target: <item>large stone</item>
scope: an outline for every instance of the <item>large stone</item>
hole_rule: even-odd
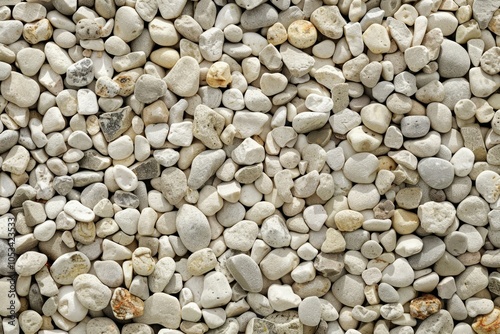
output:
[[[197,207],[189,204],[185,204],[180,207],[176,217],[176,225],[179,236],[185,247],[192,252],[208,247],[211,240],[211,231],[210,226],[206,217]]]

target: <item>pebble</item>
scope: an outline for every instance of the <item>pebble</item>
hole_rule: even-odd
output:
[[[451,185],[454,179],[454,170],[453,166],[450,162],[443,159],[435,158],[423,158],[418,164],[418,170],[419,174],[422,178],[431,188],[438,189],[442,189],[446,188]]]
[[[497,306],[492,311],[487,314],[477,317],[475,321],[472,325],[473,330],[477,333],[484,334],[492,331],[493,330],[498,330],[499,326],[498,320],[500,310]]]
[[[176,225],[179,236],[187,249],[193,252],[207,247],[211,239],[211,229],[208,221],[205,215],[198,209],[194,206],[185,203],[179,210],[176,217]]]
[[[145,300],[143,307],[144,311],[143,315],[136,317],[135,321],[145,324],[159,324],[166,327],[173,328],[178,328],[181,321],[181,311],[179,302],[176,298],[164,293],[159,292],[152,295]]]
[[[382,282],[387,283],[394,287],[403,287],[408,286],[413,283],[414,277],[414,273],[413,269],[405,258],[398,258],[392,263],[388,266],[382,271]]]
[[[262,275],[258,266],[252,258],[244,254],[238,254],[228,259],[226,264],[228,269],[231,274],[242,288],[246,291],[253,292],[260,292],[263,287],[263,282]]]
[[[46,264],[48,259],[46,255],[31,251],[27,251],[29,252],[24,253],[18,257],[15,266],[15,270],[18,275],[25,276],[29,276],[34,275]]]
[[[165,78],[168,90],[169,89],[174,93],[180,96],[185,97],[189,97],[195,95],[198,89],[199,83],[199,73],[200,69],[197,61],[193,58],[189,56],[185,56],[180,58],[175,64],[173,68],[169,72]]]
[[[81,274],[75,278],[73,282],[73,287],[75,291],[76,296],[81,304],[90,310],[95,311],[99,311],[105,308],[108,304],[111,298],[111,290],[99,280],[96,276],[89,274]]]
[[[74,280],[78,275],[87,273],[90,269],[90,261],[88,257],[83,253],[78,251],[66,253],[58,257],[52,264],[50,268],[50,272],[52,277],[54,281],[60,284],[72,284]]]
[[[3,97],[8,101],[13,103],[22,108],[29,107],[34,104],[37,100],[40,94],[40,90],[38,84],[32,79],[21,74],[16,72],[12,72],[10,76],[6,80],[2,81],[0,87],[0,91]],[[19,94],[21,87],[25,94]]]
[[[327,37],[335,40],[342,37],[343,31],[343,27],[346,23],[345,19],[342,16],[338,8],[334,6],[321,6],[312,12],[311,17],[311,23],[318,29],[320,33]]]
[[[297,307],[301,304],[301,299],[298,295],[293,292],[292,287],[288,285],[284,285],[272,284],[268,290],[268,296],[271,307],[276,311],[284,311],[293,308]]]
[[[428,333],[440,333],[451,332],[453,329],[453,319],[449,312],[445,310],[440,310],[440,311],[432,315],[424,320],[417,330],[415,334]]]
[[[343,304],[350,307],[353,307],[357,305],[362,305],[365,299],[364,290],[365,285],[361,277],[349,274],[347,274],[339,279],[333,283],[332,288],[333,295]]]

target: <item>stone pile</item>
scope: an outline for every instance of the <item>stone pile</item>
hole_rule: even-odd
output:
[[[500,53],[500,0],[196,0],[0,0],[0,318],[0,333],[53,334],[203,334],[313,334],[487,334],[500,332]]]

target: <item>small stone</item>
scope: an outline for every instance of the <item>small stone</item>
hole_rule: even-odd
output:
[[[201,140],[208,148],[213,149],[217,149],[222,148],[222,143],[220,139],[221,134],[225,124],[224,118],[219,114],[210,108],[204,105],[200,104],[196,108],[194,116],[193,129],[193,136]]]
[[[41,315],[37,312],[33,310],[27,310],[19,314],[19,325],[23,332],[27,334],[36,333],[37,333],[42,326],[43,322],[43,319]]]
[[[204,274],[214,269],[217,263],[217,259],[212,249],[208,248],[204,248],[197,251],[190,255],[187,262],[187,268],[189,273],[194,276],[199,276]]]
[[[231,299],[231,288],[226,278],[222,273],[218,272],[211,272],[205,276],[203,283],[203,291],[200,298],[201,306],[205,308],[212,308],[222,306],[227,304]]]
[[[144,312],[142,316],[133,319],[138,323],[151,325],[154,324],[159,324],[168,328],[178,328],[181,322],[181,307],[178,299],[163,292],[157,292],[148,297],[144,303]],[[128,310],[135,310],[137,308],[131,305]],[[171,315],[165,318],[165,314]]]
[[[440,310],[440,311],[434,314],[427,318],[421,323],[419,327],[415,333],[420,334],[428,333],[433,334],[452,332],[454,325],[453,319],[449,312],[444,310]]]
[[[363,33],[363,40],[365,44],[369,49],[369,50],[375,54],[379,54],[388,52],[390,48],[391,43],[390,42],[389,34],[386,28],[380,24],[374,23],[369,26]]]
[[[104,113],[99,116],[99,125],[107,142],[110,142],[116,139],[131,127],[133,115],[130,107],[125,107],[116,111]]]
[[[130,42],[140,36],[144,28],[144,22],[133,7],[124,6],[119,8],[116,12],[115,17],[115,23],[114,27],[113,34],[121,39],[126,42]]]
[[[206,79],[207,84],[211,87],[216,88],[225,88],[232,82],[232,78],[229,64],[225,62],[219,61],[211,65],[208,71]]]
[[[306,74],[310,71],[314,64],[314,58],[305,53],[289,44],[285,43],[280,46],[280,53],[283,59],[284,64],[290,72],[294,77],[300,77]]]
[[[288,26],[288,42],[292,45],[300,49],[304,49],[314,45],[316,41],[317,37],[317,32],[315,26],[311,22],[304,20],[297,20]]]
[[[422,227],[426,232],[431,233],[435,233],[439,235],[446,233],[447,229],[454,223],[455,219],[456,211],[454,207],[451,203],[447,202],[428,202],[418,207],[418,215],[421,222]]]
[[[318,297],[313,296],[307,297],[299,304],[298,310],[299,318],[304,325],[309,326],[317,326],[321,319],[321,312],[322,306]]]
[[[352,307],[363,304],[365,300],[364,289],[365,285],[361,277],[349,274],[343,276],[333,283],[332,287],[332,291],[335,297],[343,304],[347,306]]]
[[[269,287],[268,294],[269,301],[273,309],[278,312],[287,310],[292,308],[299,307],[301,300],[301,298],[293,292],[292,287],[288,285],[282,285],[274,284]]]
[[[226,158],[226,154],[223,150],[219,149],[220,150],[210,150],[204,151],[197,155],[193,160],[191,167],[191,171],[189,175],[187,183],[190,188],[195,189],[199,189],[210,177],[214,175],[217,170],[221,167],[224,162]]]
[[[46,255],[32,251],[28,251],[28,252],[21,254],[18,258],[15,264],[15,270],[18,275],[25,276],[29,276],[34,275],[46,264],[48,259]]]
[[[90,209],[86,207],[82,204],[76,200],[72,200],[67,202],[64,206],[64,212],[70,216],[71,217],[78,221],[85,222],[93,222],[93,221],[95,217],[95,213]]]
[[[493,203],[499,198],[500,194],[498,190],[500,183],[500,176],[496,172],[487,170],[482,172],[477,176],[476,181],[476,188],[483,198],[489,203]]]
[[[226,263],[227,267],[231,274],[242,288],[246,291],[253,292],[259,292],[263,289],[263,284],[262,275],[258,266],[252,258],[244,254],[239,254],[229,258]]]
[[[284,276],[292,271],[299,263],[299,259],[295,252],[288,248],[279,248],[275,249],[268,253],[260,263],[260,268],[262,272],[268,279],[273,280],[278,279]]]

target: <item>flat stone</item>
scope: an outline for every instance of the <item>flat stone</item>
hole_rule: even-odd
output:
[[[294,77],[300,77],[308,73],[309,73],[315,62],[313,57],[310,56],[304,52],[294,47],[287,43],[281,45],[280,49],[280,53],[283,59],[284,64],[290,72]]]
[[[220,150],[209,150],[202,152],[195,157],[191,165],[191,171],[187,183],[190,188],[195,189],[199,189],[210,177],[214,175],[217,170],[224,162],[226,158],[226,154],[223,150],[219,149]]]

